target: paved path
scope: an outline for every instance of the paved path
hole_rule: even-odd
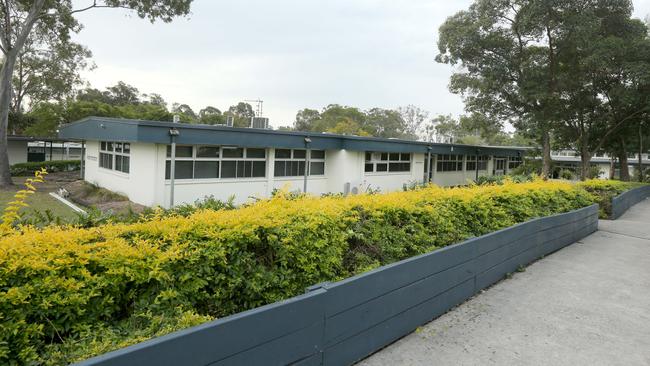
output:
[[[361,362],[362,366],[388,365],[650,365],[650,199],[631,208],[626,214],[616,221],[600,221],[598,232],[531,265],[525,271],[499,283],[439,318]]]

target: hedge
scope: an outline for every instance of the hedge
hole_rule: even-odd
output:
[[[282,195],[235,210],[200,210],[189,216],[159,216],[145,222],[107,225],[86,229],[69,227],[23,228],[0,241],[0,364],[63,364],[86,358],[169,332],[303,293],[306,287],[324,281],[336,280],[534,218],[572,210],[590,205],[594,197],[570,183],[536,181],[527,183],[457,188],[428,187],[406,192],[345,197],[289,197]]]
[[[644,183],[634,182],[626,182],[614,180],[605,180],[595,179],[578,183],[577,185],[595,196],[595,203],[599,203],[599,217],[602,219],[607,219],[612,217],[612,198],[628,190],[648,184]]]
[[[10,166],[10,172],[12,176],[32,176],[37,171],[39,171],[44,168],[50,173],[54,172],[65,171],[80,170],[80,160],[51,160],[53,161],[34,162],[18,163]]]

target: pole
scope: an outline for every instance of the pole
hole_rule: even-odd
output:
[[[642,123],[643,122],[639,121],[639,150],[638,157],[639,177],[639,182],[643,182],[644,180],[643,162],[642,158],[643,148],[642,124]]]
[[[80,177],[83,181],[84,177],[84,173],[85,163],[84,165],[85,159],[85,152],[84,145],[85,141],[82,140],[81,145],[81,151],[80,170]]]
[[[307,137],[304,138],[306,151],[305,152],[305,159],[304,180],[303,191],[305,194],[307,193],[308,179],[310,160],[310,151],[309,145],[311,141],[311,139]]]
[[[431,178],[432,174],[431,169],[431,149],[429,146],[427,154],[427,178],[425,182],[426,183],[431,183]]]
[[[175,137],[173,134],[171,137],[171,144],[170,151],[171,149],[170,164],[170,208],[174,207],[174,198],[175,168],[176,146]]]
[[[479,178],[479,159],[478,150],[475,156],[476,157],[475,174],[475,181],[478,182]]]

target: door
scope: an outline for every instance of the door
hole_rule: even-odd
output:
[[[505,173],[506,162],[506,158],[495,158],[495,164],[494,175],[504,175]]]

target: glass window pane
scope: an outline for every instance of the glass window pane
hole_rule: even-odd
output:
[[[221,166],[221,178],[235,178],[236,176],[236,161],[222,161]]]
[[[222,153],[224,158],[243,158],[244,150],[243,148],[223,148],[223,152]]]
[[[199,158],[218,158],[219,156],[219,152],[220,148],[217,146],[198,146],[197,148],[196,157]]]
[[[106,142],[104,141],[103,140],[100,144],[100,150],[106,150]]]
[[[275,152],[275,157],[276,159],[281,158],[279,159],[291,158],[291,150],[287,149],[276,149]]]
[[[123,156],[122,159],[122,172],[127,173],[131,172],[130,171],[130,157],[126,156]]]
[[[266,158],[265,149],[252,148],[248,148],[246,153],[247,158]]]
[[[193,171],[193,161],[175,161],[175,179],[191,179]],[[165,175],[166,179],[170,179],[170,173],[169,175],[170,170],[171,162],[167,160],[166,165]]]
[[[113,143],[111,142],[106,142],[106,150],[109,151],[113,151]]]
[[[253,166],[252,177],[265,177],[266,167],[266,162],[264,161],[256,161],[252,162]]]
[[[386,172],[388,169],[388,164],[384,163],[380,163],[376,164],[376,171],[379,172]]]
[[[296,159],[304,159],[306,156],[306,150],[293,150],[293,158]]]
[[[130,154],[130,143],[124,143],[123,146],[123,153],[128,154]]]
[[[274,167],[274,176],[278,177],[282,177],[286,175],[285,172],[286,161],[276,161]]]
[[[219,172],[219,161],[196,161],[194,165],[194,179],[209,178],[218,178]]]
[[[324,159],[325,157],[325,151],[323,150],[311,150],[311,159]],[[366,154],[367,156],[367,153]]]
[[[177,145],[176,148],[176,157],[179,158],[192,157],[192,146],[183,146]],[[167,147],[167,157],[171,157],[171,147],[169,144]]]
[[[115,170],[120,171],[122,170],[122,156],[120,155],[116,155],[115,158]]]
[[[122,143],[118,143],[120,142],[116,143],[115,144],[115,152],[117,152],[121,153],[122,151]]]
[[[372,153],[370,152],[366,152],[365,155],[365,160],[367,161],[371,161],[372,159]]]
[[[366,163],[365,166],[365,172],[373,172],[373,166],[375,166],[371,163]]]
[[[400,160],[405,161],[410,161],[411,159],[411,154],[407,153],[404,153],[400,154]]]
[[[244,161],[237,161],[237,169],[236,177],[245,177],[245,163],[248,163]]]
[[[310,175],[324,175],[325,163],[323,162],[310,162]]]
[[[389,157],[389,160],[394,161],[399,161],[400,159],[400,154],[398,153],[391,153]]]
[[[388,153],[381,153],[380,156],[380,160],[384,161],[388,160]]]

